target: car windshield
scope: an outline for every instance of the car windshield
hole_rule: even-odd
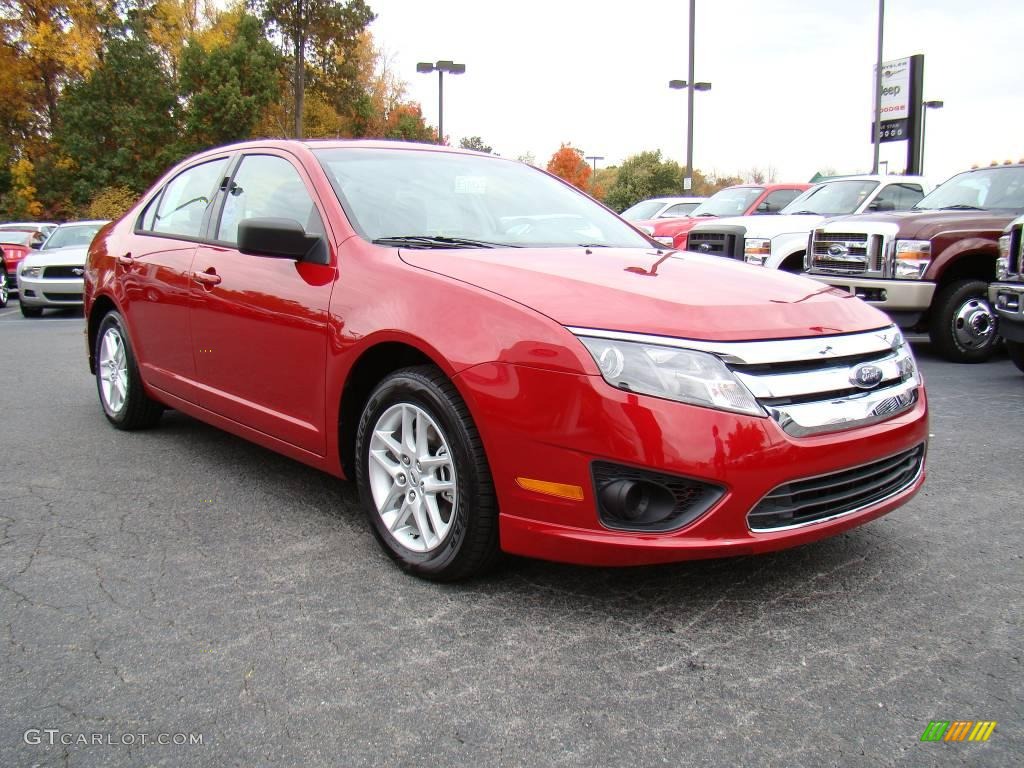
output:
[[[530,166],[500,158],[421,150],[362,148],[317,149],[315,153],[355,227],[368,240],[411,248],[450,247],[551,247],[581,245],[650,248],[652,243],[619,218],[583,194]]]
[[[915,209],[936,210],[1006,209],[1017,210],[1024,210],[1024,166],[1009,166],[982,169],[961,173],[948,180],[916,204]]]
[[[663,206],[665,202],[656,200],[646,200],[635,204],[624,211],[621,216],[630,221],[634,221],[652,219]]]
[[[837,180],[823,183],[809,189],[795,199],[779,213],[784,214],[814,214],[826,216],[854,214],[867,197],[878,185],[878,181],[862,180]]]
[[[103,226],[103,222],[77,225],[64,225],[57,228],[43,244],[42,250],[50,250],[67,247],[88,247],[96,233]]]
[[[5,231],[0,231],[0,243],[23,245],[27,246],[30,242],[33,233],[24,231],[10,230]]]
[[[764,189],[760,187],[736,187],[721,190],[699,205],[690,213],[690,217],[710,216],[723,217],[744,215],[750,206],[760,195]]]

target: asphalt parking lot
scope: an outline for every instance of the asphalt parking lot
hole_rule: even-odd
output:
[[[1020,453],[1024,422],[1024,378],[1004,356],[982,366],[948,365],[917,344],[933,408],[928,482],[913,503],[875,522],[825,542],[768,556],[629,570],[596,570],[514,559],[483,581],[443,587],[404,576],[385,558],[370,534],[349,485],[178,414],[169,412],[155,432],[120,434],[103,420],[85,358],[81,316],[70,312],[25,321],[14,302],[0,313],[0,381],[4,418],[0,434],[0,766],[492,766],[704,765],[825,766],[1020,765],[1024,763],[1022,645],[1024,554]],[[922,743],[919,738],[930,720],[996,720],[998,725],[987,743]],[[200,734],[202,744],[140,744],[142,734]],[[61,745],[82,735],[101,734],[105,743]]]

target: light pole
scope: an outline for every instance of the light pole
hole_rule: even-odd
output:
[[[418,73],[430,73],[434,71],[438,71],[439,95],[438,136],[437,144],[443,144],[444,140],[443,123],[443,74],[446,72],[453,75],[465,73],[466,69],[465,65],[448,60],[440,60],[434,63],[424,62],[417,63],[416,69]]]
[[[921,136],[921,151],[920,172],[923,176],[924,171],[925,149],[925,134],[927,115],[928,109],[941,109],[944,105],[944,101],[940,100],[930,100],[922,102],[924,109],[921,114],[922,119]]]
[[[707,91],[711,89],[711,82],[695,82],[695,10],[696,0],[690,0],[689,15],[689,55],[688,80],[669,80],[669,87],[673,89],[687,89],[688,93],[687,144],[686,175],[684,179],[684,191],[690,191],[692,187],[693,163],[693,136],[694,114],[694,91]]]
[[[591,161],[593,166],[593,171],[596,175],[596,170],[597,162],[604,159],[604,156],[586,156],[585,159]]]
[[[873,157],[872,174],[878,174],[879,170],[880,145],[881,141],[881,108],[882,86],[883,41],[884,31],[884,0],[879,0],[875,85],[873,143]]]

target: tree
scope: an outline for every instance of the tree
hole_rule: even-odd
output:
[[[291,55],[292,81],[293,85],[294,137],[303,137],[303,117],[307,71],[307,58],[324,78],[338,74],[338,68],[350,62],[359,42],[359,36],[375,16],[363,0],[348,0],[342,3],[335,0],[262,0],[263,18],[282,39]]]
[[[609,206],[621,212],[639,201],[654,197],[680,194],[682,189],[683,169],[674,161],[664,161],[659,150],[642,152],[626,159],[618,169],[613,185],[608,191],[605,201]],[[694,183],[695,187],[697,180],[695,173]]]
[[[593,176],[591,194],[596,198],[604,202],[606,202],[609,191],[614,187],[618,174],[618,166],[607,166],[603,168],[599,168]]]
[[[243,14],[236,23],[230,37],[222,44],[218,44],[209,49],[193,36],[181,53],[179,93],[185,104],[183,112],[184,146],[189,152],[250,137],[266,107],[277,99],[279,92],[280,57],[275,47],[264,37],[262,23],[251,15]]]
[[[464,149],[472,150],[485,153],[492,153],[493,151],[492,147],[485,144],[480,136],[463,137],[460,142],[460,147]]]
[[[591,168],[584,158],[582,150],[577,149],[568,144],[563,143],[560,148],[552,156],[547,165],[547,170],[583,191],[589,191],[589,181],[592,174]]]
[[[528,151],[516,157],[517,161],[533,166],[537,165],[536,161],[536,157],[533,152]]]
[[[104,47],[102,62],[85,81],[67,88],[61,103],[61,126],[55,138],[59,152],[68,162],[65,167],[54,166],[54,172],[72,176],[67,183],[73,205],[84,205],[102,188],[123,186],[140,193],[171,163],[178,159],[176,116],[177,99],[171,79],[161,65],[160,54],[141,30],[127,26],[113,32]],[[55,179],[49,185],[58,188],[65,186]]]

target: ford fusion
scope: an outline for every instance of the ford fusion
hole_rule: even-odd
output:
[[[909,500],[923,482],[928,412],[923,382],[908,344],[888,318],[855,297],[801,277],[698,254],[667,251],[590,198],[543,171],[510,160],[458,150],[398,142],[248,142],[194,156],[169,172],[122,219],[100,231],[89,251],[84,282],[89,352],[103,413],[120,430],[153,427],[170,407],[356,484],[371,528],[387,553],[408,572],[436,580],[464,580],[491,565],[501,552],[579,564],[634,565],[764,552],[825,538],[883,515]]]

